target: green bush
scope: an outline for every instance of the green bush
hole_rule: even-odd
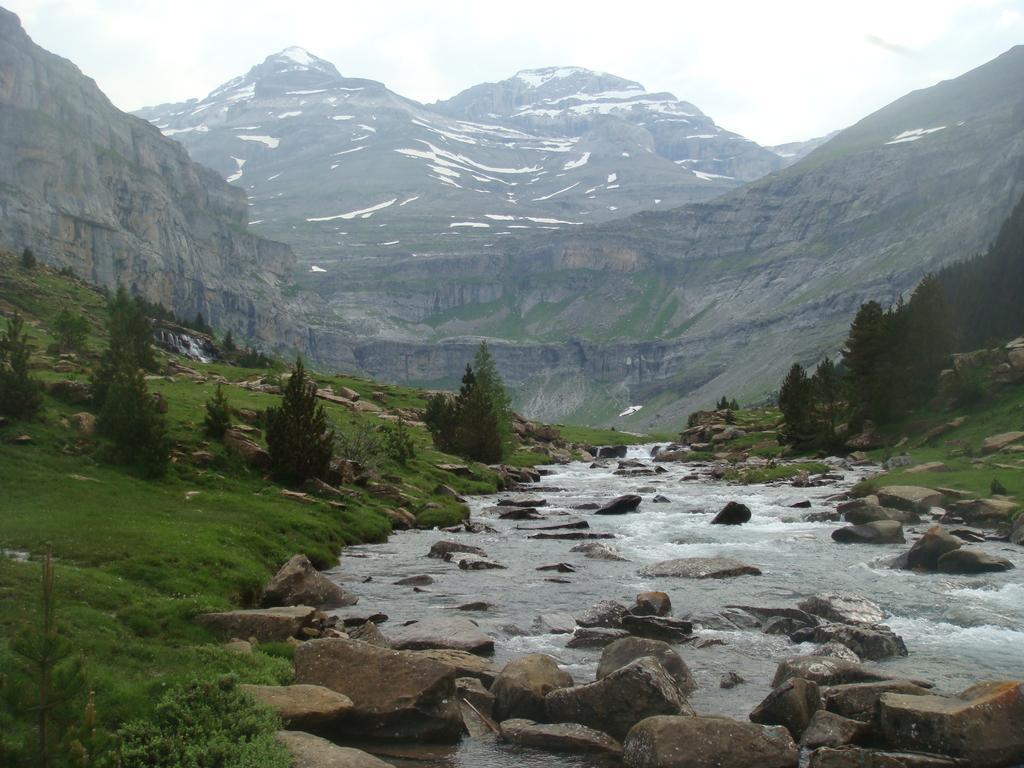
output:
[[[400,419],[394,424],[384,426],[384,448],[387,455],[391,460],[403,466],[410,460],[415,457],[415,446],[410,432],[404,420]]]
[[[98,417],[97,426],[99,433],[112,440],[111,456],[115,462],[135,466],[147,477],[155,478],[165,475],[168,466],[170,445],[166,422],[148,391],[142,372],[123,358],[120,366],[110,372],[105,400]]]
[[[79,351],[83,350],[88,330],[88,322],[84,316],[72,313],[68,308],[64,306],[54,324],[54,330],[60,351],[64,352]]]
[[[37,260],[31,248],[25,247],[22,253],[20,262],[22,267],[25,269],[34,269],[37,263]]]
[[[161,700],[152,719],[131,721],[122,729],[121,764],[123,768],[288,768],[290,762],[287,750],[275,740],[275,732],[281,726],[278,718],[241,691],[233,677],[224,677],[215,681],[193,682],[170,691]]]

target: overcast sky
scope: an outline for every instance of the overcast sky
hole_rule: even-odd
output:
[[[473,84],[504,79],[520,69],[574,64],[640,81],[649,90],[668,91],[697,105],[720,125],[766,145],[811,138],[852,123],[907,92],[961,74],[1024,41],[1024,0],[880,0],[779,2],[717,0],[656,2],[434,0],[294,0],[290,2],[255,0],[0,0],[0,4],[19,14],[29,34],[42,46],[73,61],[123,109],[201,96],[280,49],[296,44],[334,63],[344,75],[378,79],[398,93],[425,102],[448,97]]]

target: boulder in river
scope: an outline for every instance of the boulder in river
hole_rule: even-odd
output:
[[[582,552],[586,558],[609,561],[629,561],[614,548],[606,544],[595,542],[589,542],[576,545],[569,551],[574,552]]]
[[[641,721],[629,733],[624,742],[623,763],[628,768],[795,768],[799,755],[797,747],[787,730],[780,726],[767,726],[720,717],[674,716],[655,716]]]
[[[482,632],[476,623],[467,618],[455,617],[432,617],[410,623],[392,630],[388,634],[392,649],[401,650],[450,649],[479,654],[493,653],[494,643],[492,638]]]
[[[917,522],[921,519],[918,513],[904,510],[886,507],[874,504],[862,504],[843,513],[843,519],[850,524],[859,525],[878,521],[887,520],[908,524]]]
[[[990,768],[1024,764],[1024,681],[995,681],[972,686],[955,697],[917,696],[889,693],[883,694],[879,699],[876,734],[883,742],[893,748],[935,753],[966,759],[973,768]]]
[[[940,525],[934,525],[913,545],[907,554],[903,567],[909,570],[915,570],[936,571],[940,557],[948,552],[958,549],[962,546],[961,542]]]
[[[878,605],[862,596],[849,592],[830,591],[816,594],[798,603],[799,610],[838,623],[875,625],[885,620],[884,612]]]
[[[300,731],[279,731],[276,735],[277,740],[285,746],[291,758],[291,765],[303,768],[394,768],[393,764],[381,760],[361,750],[340,746],[318,736]]]
[[[585,628],[579,626],[565,645],[569,648],[602,648],[617,640],[630,637],[626,630],[601,627]]]
[[[751,510],[746,505],[733,501],[729,501],[716,515],[711,522],[712,524],[725,525],[739,525],[748,522],[751,518]]]
[[[577,622],[583,628],[603,627],[608,628],[620,628],[624,618],[630,614],[628,608],[620,603],[613,601],[601,601],[575,617]]]
[[[425,649],[408,652],[418,657],[433,660],[447,665],[454,670],[458,678],[466,678],[471,677],[479,680],[486,685],[491,685],[498,674],[499,670],[492,661],[479,655],[465,651],[450,649]]]
[[[446,559],[452,553],[469,553],[484,556],[487,554],[481,548],[456,540],[442,540],[434,543],[430,548],[427,557],[439,559]]]
[[[635,600],[635,604],[631,611],[635,616],[666,616],[671,613],[671,601],[667,593],[658,591],[639,593]]]
[[[724,557],[695,557],[693,558],[683,558],[664,561],[647,566],[640,570],[640,575],[646,577],[671,577],[701,579],[710,578],[727,578],[748,575],[761,575],[761,571],[757,568],[733,559]]]
[[[382,647],[389,648],[391,644],[373,621],[367,621],[351,628],[346,628],[346,632],[350,638]]]
[[[850,544],[854,543],[869,544],[882,544],[901,543],[905,542],[902,524],[892,520],[879,520],[863,524],[849,526],[833,531],[831,538],[838,543]]]
[[[471,553],[455,552],[449,554],[446,558],[449,562],[453,562],[462,570],[486,570],[505,569],[505,566],[484,556]]]
[[[824,709],[820,709],[815,712],[803,733],[800,739],[800,746],[805,749],[816,749],[820,747],[838,747],[850,744],[858,743],[866,739],[870,732],[869,723],[846,717]]]
[[[862,659],[875,660],[897,657],[904,657],[908,655],[906,646],[902,638],[886,628],[844,624],[827,624],[817,626],[810,630],[812,642],[821,644],[833,642],[846,646]]]
[[[777,725],[785,727],[795,739],[799,740],[814,715],[821,707],[821,697],[817,683],[799,678],[791,678],[773,689],[768,695],[749,715],[751,722],[766,725]]]
[[[576,621],[575,617],[567,613],[549,613],[540,615],[535,621],[534,626],[543,634],[571,634],[575,631],[576,625]]]
[[[937,561],[937,570],[944,573],[959,574],[971,574],[1006,571],[1014,568],[1013,563],[1008,559],[994,555],[973,547],[966,547],[944,553]]]
[[[270,708],[279,716],[287,729],[294,730],[321,732],[329,728],[333,722],[354,708],[353,702],[346,696],[323,686],[302,684],[278,686],[266,685],[241,685],[240,689],[251,696],[258,702]]]
[[[668,617],[628,615],[622,619],[621,627],[635,636],[675,643],[683,642],[691,638],[693,626],[689,621]]]
[[[643,657],[592,683],[553,691],[545,697],[546,718],[552,722],[577,723],[602,730],[617,738],[623,738],[634,725],[645,718],[660,714],[692,714],[692,710],[675,681],[658,661],[650,657]]]
[[[771,685],[776,686],[789,679],[797,677],[815,682],[820,686],[832,686],[849,683],[880,681],[891,679],[890,675],[881,670],[872,669],[861,664],[844,659],[818,656],[798,656],[785,659],[778,666]],[[927,683],[912,681],[924,687],[928,687]]]
[[[884,693],[896,693],[906,695],[929,695],[930,691],[909,680],[894,679],[879,681],[835,685],[823,689],[823,707],[829,711],[859,721],[869,722],[874,719],[878,702]]]
[[[597,459],[608,458],[624,459],[627,453],[627,446],[623,445],[617,445],[613,446],[602,446],[598,448],[595,455]]]
[[[317,570],[304,554],[296,554],[286,562],[264,587],[262,602],[266,607],[306,605],[326,609],[330,609],[354,605],[358,602],[358,597],[347,592]]]
[[[498,514],[500,519],[521,521],[532,520],[541,520],[546,518],[535,508],[529,507],[512,507]]]
[[[635,511],[639,506],[643,498],[635,494],[628,494],[616,498],[608,502],[596,510],[594,514],[603,515],[615,515],[624,514]]]
[[[410,653],[384,649],[362,642],[339,639],[318,639],[296,646],[294,657],[296,683],[323,685],[352,699],[354,707],[337,725],[339,733],[364,739],[441,741],[451,743],[462,737],[462,720],[455,692],[456,671],[448,665]]]
[[[950,505],[948,514],[942,520],[956,519],[968,524],[981,527],[998,527],[1008,524],[1011,516],[1018,507],[1017,503],[1007,499],[988,498],[986,499],[971,499],[957,501]]]
[[[692,673],[677,652],[667,643],[659,640],[637,637],[628,637],[614,642],[604,648],[599,661],[596,675],[597,679],[601,679],[632,662],[642,657],[654,657],[676,682],[683,695],[687,696],[696,689],[697,685]]]
[[[602,754],[614,757],[620,756],[622,751],[621,744],[607,734],[585,726],[573,723],[540,724],[528,719],[509,719],[500,723],[500,738],[508,743],[549,751],[566,752],[577,754]]]
[[[545,698],[551,691],[572,686],[574,682],[572,677],[558,666],[557,662],[549,656],[535,653],[511,661],[499,673],[490,689],[495,699],[493,712],[496,720],[500,722],[512,718],[525,718],[533,720],[545,720]]]
[[[930,488],[914,486],[887,486],[878,490],[876,495],[881,506],[897,508],[910,512],[927,513],[931,507],[940,506],[943,502],[942,494]]]

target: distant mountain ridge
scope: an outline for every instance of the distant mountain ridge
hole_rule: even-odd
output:
[[[344,77],[332,64],[298,47],[279,52],[198,100],[145,108],[137,113],[186,146],[193,158],[215,169],[249,195],[253,231],[290,242],[306,265],[332,273],[332,263],[353,259],[500,249],[502,238],[572,230],[584,224],[620,218],[634,212],[712,198],[786,164],[784,158],[740,136],[721,129],[699,109],[668,94],[648,94],[637,82],[576,67],[525,71],[501,83],[477,86],[447,101],[425,106],[394,93],[377,81]]]

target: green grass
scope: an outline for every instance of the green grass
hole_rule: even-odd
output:
[[[885,473],[858,487],[858,492],[866,493],[885,485],[941,486],[967,492],[978,497],[989,497],[991,480],[996,479],[1006,488],[1009,495],[1024,501],[1024,454],[1008,453],[980,454],[981,444],[986,437],[1008,431],[1024,431],[1024,386],[1016,384],[994,390],[986,400],[966,408],[957,408],[947,412],[919,411],[884,431],[889,441],[895,443],[906,436],[908,444],[900,449],[881,449],[870,452],[872,458],[882,461],[891,455],[906,452],[918,463],[941,461],[949,467],[949,472],[913,473],[903,468]],[[952,420],[955,416],[964,416],[966,420],[962,426],[926,443],[924,437],[929,429]]]
[[[39,417],[0,426],[0,549],[28,552],[35,559],[50,542],[55,552],[60,623],[86,661],[101,720],[112,727],[130,718],[147,716],[164,690],[192,678],[234,674],[243,682],[281,683],[290,680],[289,650],[273,644],[248,657],[228,653],[192,620],[197,613],[253,604],[267,578],[291,555],[303,551],[321,568],[336,565],[343,544],[383,540],[391,530],[385,511],[399,503],[355,485],[341,505],[320,501],[308,505],[281,497],[280,489],[201,434],[205,403],[215,390],[214,382],[156,376],[149,381],[150,390],[165,398],[174,459],[166,478],[147,482],[126,468],[104,463],[103,440],[82,438],[70,425],[68,417],[89,407],[64,403],[46,395]],[[21,270],[13,256],[0,254],[0,309],[24,313],[33,347],[33,375],[41,380],[86,379],[104,345],[105,299],[101,293],[45,267]],[[473,465],[474,477],[464,479],[438,469],[437,464],[466,462],[435,450],[425,428],[409,427],[417,456],[402,466],[380,455],[373,464],[379,483],[402,494],[421,526],[448,525],[465,518],[467,507],[435,489],[443,483],[464,494],[494,492],[498,475],[482,465]],[[8,665],[6,638],[11,628],[31,619],[41,572],[39,562],[21,563],[0,555],[0,669]],[[58,358],[43,351],[53,342],[52,323],[64,305],[87,316],[90,326],[86,347],[69,373],[52,370]],[[357,377],[316,374],[319,386],[348,387],[386,408],[423,408],[423,394],[413,388],[384,385]],[[280,398],[239,388],[234,383],[278,372],[184,362],[204,375],[226,377],[225,391],[233,407],[260,411]],[[376,416],[325,403],[330,421],[341,434],[386,424]],[[204,469],[193,462],[190,454],[199,449],[213,453],[213,463]],[[32,440],[16,445],[11,439],[25,432]],[[535,463],[543,458],[531,453],[518,459]]]

